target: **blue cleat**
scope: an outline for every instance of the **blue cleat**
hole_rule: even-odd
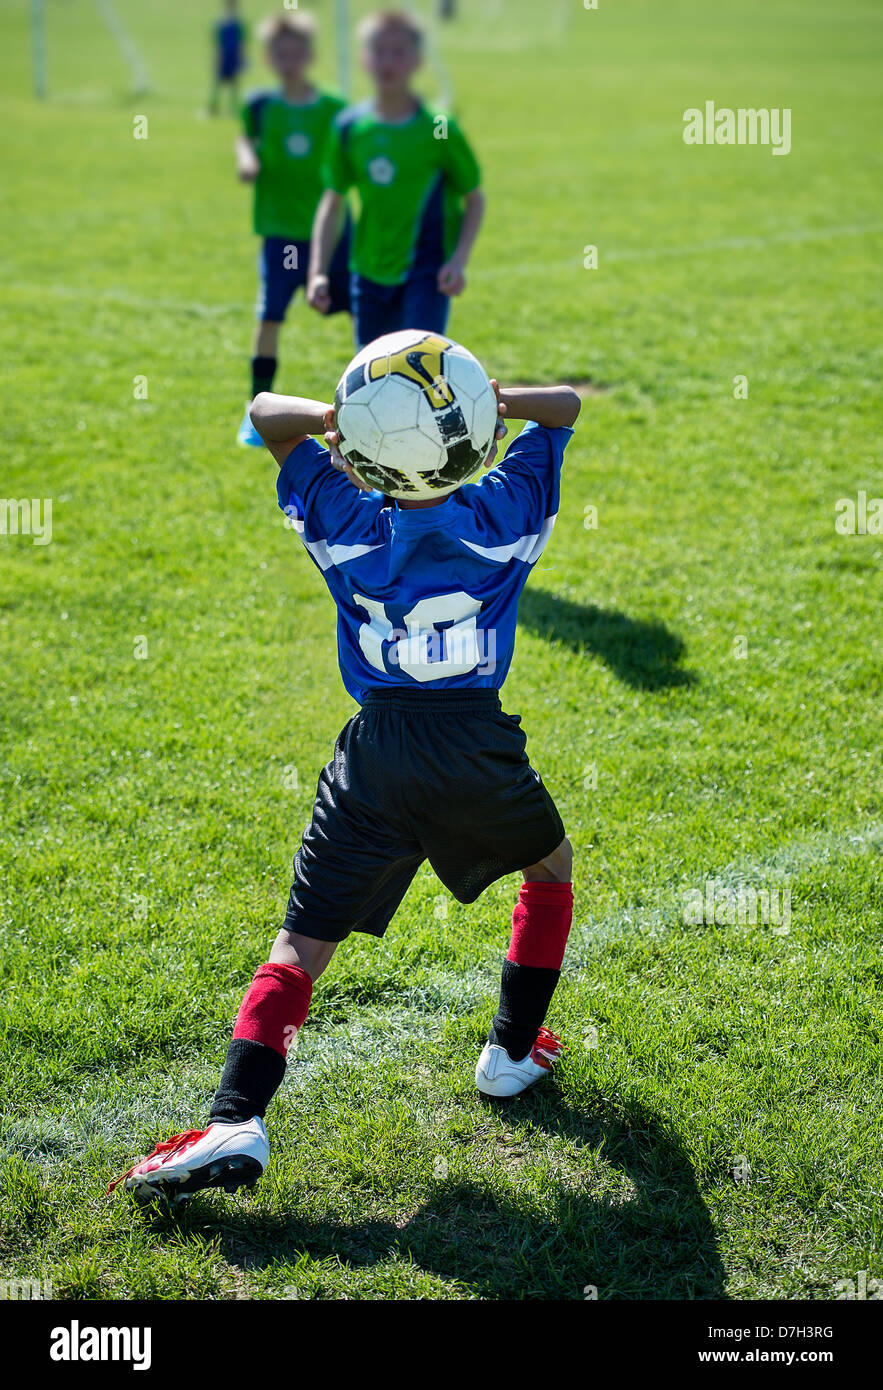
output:
[[[264,442],[252,423],[249,414],[250,401],[246,406],[244,416],[237,433],[237,443],[244,447],[251,447],[260,448],[264,447]]]

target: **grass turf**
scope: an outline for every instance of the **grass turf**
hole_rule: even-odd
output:
[[[0,1268],[73,1297],[566,1298],[832,1297],[837,1280],[880,1274],[881,827],[879,605],[883,537],[836,534],[836,499],[880,494],[876,271],[881,247],[877,6],[751,0],[729,13],[692,3],[562,6],[545,20],[524,2],[472,7],[444,37],[460,113],[485,165],[489,217],[451,327],[503,382],[573,378],[595,382],[568,457],[560,521],[523,599],[520,637],[503,704],[523,714],[532,757],[558,800],[576,850],[576,918],[568,964],[548,1022],[571,1044],[557,1080],[501,1112],[480,1105],[470,1076],[493,1006],[516,880],[503,881],[465,910],[422,871],[384,942],[350,940],[321,981],[291,1074],[269,1118],[274,1158],[253,1196],[202,1196],[177,1215],[146,1215],[103,1195],[108,1178],[157,1139],[203,1119],[242,990],[276,930],[317,772],[351,707],[337,676],[331,605],[320,578],[275,510],[271,461],[236,449],[255,289],[247,194],[232,179],[232,122],[200,119],[210,4],[119,6],[156,79],[153,96],[127,102],[121,62],[88,10],[50,7],[50,102],[29,97],[26,5],[8,5],[1,20],[7,199],[3,224],[3,496],[53,498],[52,545],[0,536],[3,1169]],[[681,112],[704,104],[792,108],[793,152],[684,146]],[[350,351],[346,325],[316,320],[298,305],[284,334],[279,388],[327,397]],[[791,927],[684,921],[684,893],[712,878],[792,895]],[[599,269],[583,269],[585,245],[599,246]],[[149,138],[132,139],[137,114],[149,116]]]

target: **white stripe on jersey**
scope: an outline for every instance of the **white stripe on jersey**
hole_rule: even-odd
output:
[[[347,561],[358,558],[363,555],[382,547],[382,543],[374,545],[360,544],[351,545],[339,544],[328,545],[326,540],[307,541],[303,534],[302,523],[300,529],[301,538],[305,546],[322,572]]]
[[[557,518],[556,514],[545,520],[538,534],[526,535],[509,544],[493,547],[486,547],[461,538],[463,544],[483,558],[502,564],[508,563],[513,559],[518,559],[532,565],[539,557],[547,543]]]

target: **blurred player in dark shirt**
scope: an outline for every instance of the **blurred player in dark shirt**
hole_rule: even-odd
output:
[[[231,112],[236,113],[238,109],[238,76],[246,65],[245,52],[245,27],[237,15],[238,5],[237,0],[225,0],[223,17],[214,24],[213,31],[213,73],[212,86],[208,107],[210,115],[218,115],[222,87],[228,88]]]

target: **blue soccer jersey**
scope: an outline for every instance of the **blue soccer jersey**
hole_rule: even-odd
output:
[[[346,690],[361,704],[368,690],[380,688],[426,689],[501,688],[513,656],[518,600],[529,573],[544,549],[557,517],[562,457],[573,430],[528,424],[497,465],[476,483],[464,485],[434,507],[413,509],[393,507],[378,494],[361,492],[330,464],[326,449],[311,437],[295,447],[281,468],[277,488],[278,500],[320,571],[337,605],[339,665]]]

